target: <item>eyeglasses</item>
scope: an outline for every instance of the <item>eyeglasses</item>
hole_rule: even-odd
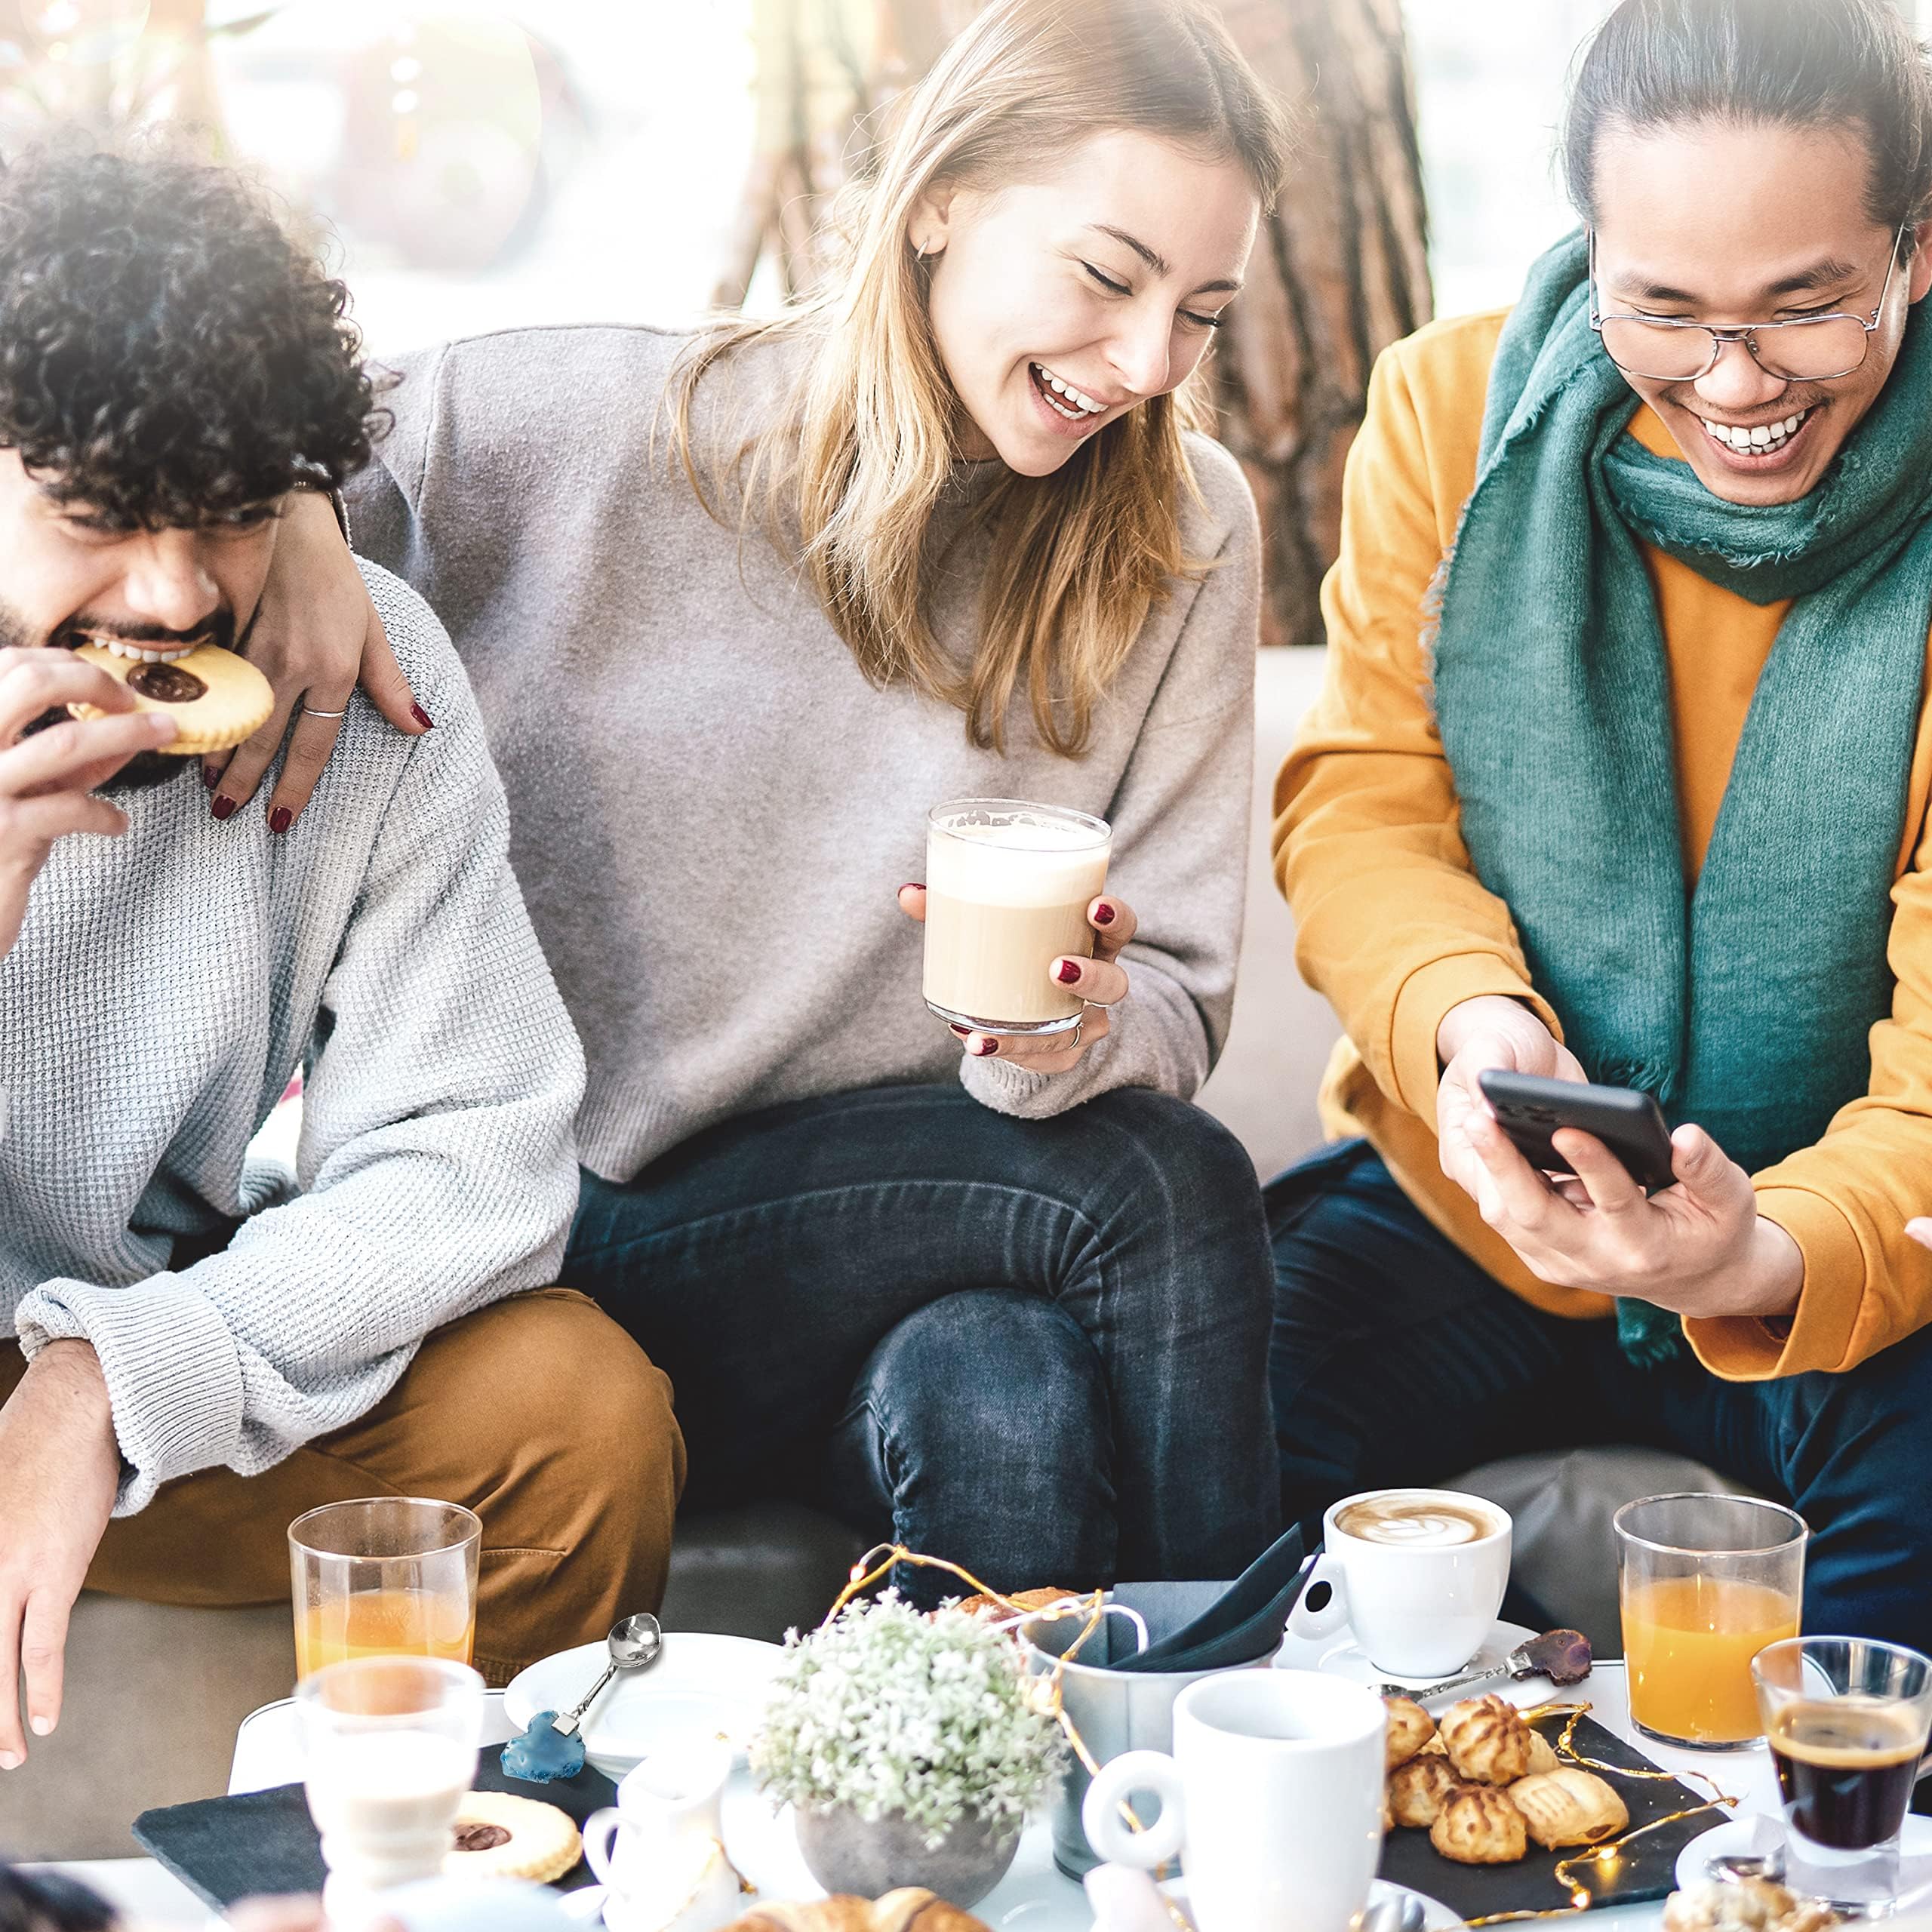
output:
[[[1840,311],[1730,328],[1718,328],[1680,318],[1600,313],[1598,309],[1594,232],[1589,238],[1590,323],[1611,360],[1624,373],[1644,379],[1675,382],[1698,380],[1715,367],[1726,343],[1742,342],[1759,367],[1775,377],[1792,380],[1828,380],[1851,374],[1862,365],[1884,308],[1907,225],[1903,223],[1895,236],[1881,295],[1869,318]]]

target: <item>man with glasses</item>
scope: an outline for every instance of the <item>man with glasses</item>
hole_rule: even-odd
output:
[[[1352,1489],[1444,1479],[1488,1457],[1595,1438],[1672,1447],[1799,1508],[1813,1528],[1805,1625],[1932,1644],[1932,1521],[1918,1502],[1932,1445],[1932,1258],[1906,1232],[1932,1192],[1932,735],[1924,697],[1932,592],[1932,335],[1915,309],[1932,281],[1932,86],[1921,53],[1885,0],[1623,0],[1580,65],[1564,140],[1567,181],[1584,228],[1539,261],[1513,311],[1432,327],[1383,358],[1349,468],[1340,560],[1325,587],[1330,682],[1278,783],[1276,859],[1298,921],[1300,963],[1346,1025],[1323,1100],[1334,1145],[1269,1189],[1279,1287],[1273,1374],[1286,1511],[1301,1517]],[[1642,1090],[1672,1126],[1673,1183],[1649,1193],[1590,1135],[1556,1134],[1567,1177],[1534,1168],[1503,1136],[1478,1085],[1488,1069]]]

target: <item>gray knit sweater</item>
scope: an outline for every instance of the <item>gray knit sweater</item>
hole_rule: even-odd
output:
[[[140,1509],[167,1479],[214,1465],[257,1473],[306,1441],[358,1419],[387,1392],[431,1327],[555,1275],[577,1195],[572,1117],[583,1092],[583,1060],[509,871],[505,802],[463,674],[441,626],[406,586],[364,567],[389,636],[438,728],[411,741],[356,697],[312,806],[285,837],[267,831],[268,786],[225,825],[213,820],[192,761],[179,779],[122,798],[132,823],[123,838],[63,839],[35,885],[21,937],[0,968],[0,1084],[11,1101],[0,1155],[0,1334],[15,1331],[30,1357],[53,1337],[86,1337],[103,1363],[125,1465],[117,1514]],[[298,1066],[308,1069],[296,1175],[245,1159],[246,1146]],[[242,1220],[224,1251],[171,1272],[175,1240],[205,1245]]]
[[[1260,543],[1250,494],[1233,460],[1204,438],[1189,445],[1207,505],[1183,509],[1188,549],[1219,563],[1151,613],[1077,762],[1044,750],[1021,700],[1004,757],[971,746],[961,713],[903,689],[872,688],[803,583],[768,544],[713,522],[666,460],[658,410],[685,335],[633,327],[512,330],[399,359],[395,428],[348,496],[356,546],[410,580],[448,624],[473,683],[512,804],[512,860],[552,966],[586,1048],[589,1085],[578,1130],[586,1165],[620,1180],[706,1124],[758,1107],[870,1084],[961,1077],[980,1100],[1004,1112],[1042,1117],[1123,1084],[1192,1094],[1226,1035],[1244,897]],[[1103,815],[1115,829],[1109,886],[1137,912],[1130,1001],[1075,1073],[1050,1077],[972,1058],[921,1004],[920,930],[896,909],[896,888],[923,876],[925,813],[935,802],[974,794],[1036,798]],[[932,606],[940,641],[962,661],[971,648],[983,548],[967,538],[953,549]],[[773,372],[753,359],[699,400],[700,441],[771,408]],[[992,466],[961,465],[957,516]]]

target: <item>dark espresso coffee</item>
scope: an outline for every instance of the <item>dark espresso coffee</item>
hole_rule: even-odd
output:
[[[1821,1847],[1860,1850],[1887,1842],[1901,1829],[1926,1739],[1911,1709],[1880,1700],[1849,1697],[1828,1701],[1793,1703],[1779,1712],[1767,1736],[1790,1823],[1804,1837]]]

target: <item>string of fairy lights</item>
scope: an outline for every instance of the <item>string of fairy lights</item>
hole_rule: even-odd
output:
[[[1098,1630],[1106,1614],[1104,1591],[1036,1610],[1020,1604],[953,1562],[912,1551],[902,1545],[876,1545],[858,1560],[823,1621],[829,1624],[855,1598],[881,1582],[899,1563],[943,1571],[1018,1620],[1057,1620],[1079,1614],[1086,1620],[1073,1640],[1035,1680],[1038,1708],[1055,1719],[1076,1758],[1091,1777],[1101,1768],[1064,1706],[1064,1670]],[[1708,1813],[1734,1808],[1740,1801],[1721,1792],[1707,1774],[1686,1773],[1710,1786],[1713,1795],[1705,1802],[1649,1820],[1615,1838],[1580,1850],[1555,1866],[1555,1878],[1569,1895],[1562,1905],[1483,1915],[1461,1921],[1468,1928],[1571,1916],[1590,1909],[1596,1901],[1592,1880],[1599,1887],[1615,1872],[1630,1846],[1651,1834]],[[1541,1703],[1521,1712],[1526,1722],[1560,1716],[1565,1719],[1553,1746],[1560,1757],[1579,1767],[1630,1780],[1676,1782],[1677,1773],[1607,1763],[1586,1755],[1576,1746],[1577,1727],[1592,1706],[1586,1702]],[[1192,1924],[1177,1902],[1164,1896],[1164,1904],[1180,1932],[1193,1932]],[[1146,1828],[1124,1801],[1119,1808],[1130,1829],[1139,1832]]]

